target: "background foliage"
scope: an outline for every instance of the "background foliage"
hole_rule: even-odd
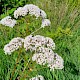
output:
[[[8,15],[11,15],[13,18],[13,13],[16,8],[20,6],[24,6],[26,4],[30,4],[30,3],[34,4],[38,6],[46,12],[48,16],[47,16],[51,21],[51,26],[40,30],[40,31],[35,33],[34,35],[38,35],[37,34],[50,37],[53,39],[56,44],[56,48],[55,52],[57,52],[64,60],[64,69],[62,70],[56,70],[52,72],[50,72],[48,68],[45,68],[41,69],[41,66],[40,66],[35,63],[28,62],[26,62],[30,60],[28,60],[28,56],[30,56],[30,58],[32,54],[29,52],[26,53],[24,49],[21,49],[16,51],[11,55],[5,55],[3,49],[5,44],[7,44],[12,38],[17,37],[23,37],[23,38],[30,34],[30,33],[34,31],[38,28],[39,28],[41,23],[41,19],[36,20],[35,17],[27,16],[20,18],[19,17],[18,23],[13,29],[8,27],[6,27],[2,25],[0,25],[0,80],[19,80],[17,79],[24,80],[28,80],[30,76],[31,77],[37,75],[35,74],[40,74],[44,76],[45,78],[45,80],[80,80],[80,1],[78,0],[1,0],[0,3],[2,7],[2,13],[4,13],[0,15],[0,19]],[[36,71],[32,71],[30,70],[34,68],[35,70]],[[25,66],[30,65],[27,67]],[[32,67],[33,65],[34,67]],[[40,69],[37,69],[38,68]]]

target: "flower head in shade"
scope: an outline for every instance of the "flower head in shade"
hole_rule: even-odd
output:
[[[28,80],[44,80],[44,77],[40,75],[37,75],[37,76],[30,79]]]
[[[42,22],[41,27],[44,28],[46,26],[50,26],[51,23],[49,19],[43,19]]]
[[[18,47],[22,47],[22,45],[23,41],[25,40],[19,37],[16,38],[14,38],[8,43],[10,44],[6,44],[4,47],[5,54],[10,54],[16,50],[20,48]]]
[[[12,20],[10,16],[7,16],[1,20],[0,23],[0,24],[11,27],[12,28],[15,26],[16,22],[17,21],[13,19]]]

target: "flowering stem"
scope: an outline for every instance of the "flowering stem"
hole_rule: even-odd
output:
[[[30,34],[31,36],[33,34],[42,28],[41,26],[40,28],[39,28]]]
[[[13,69],[12,75],[10,79],[11,80],[12,80],[14,74],[19,61],[21,50],[18,54],[18,55],[15,66],[14,67],[14,71]]]
[[[25,77],[25,75],[23,76],[24,72],[27,66],[28,67],[29,67],[29,63],[30,59],[27,59],[29,60],[25,63],[27,63],[23,69],[22,74],[20,74],[19,78],[18,76],[19,79],[23,77],[24,79]],[[28,78],[29,76],[26,74],[26,75]],[[24,56],[25,62],[26,60]]]

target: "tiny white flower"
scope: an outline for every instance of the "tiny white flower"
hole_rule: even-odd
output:
[[[55,44],[53,40],[51,38],[47,37],[46,36],[47,47],[54,49],[55,49]]]
[[[23,14],[21,14],[22,10],[22,7],[18,7],[20,8],[16,8],[18,9],[14,11],[14,18],[16,18],[16,19]]]
[[[41,10],[39,11],[41,11],[40,14],[43,19],[46,18],[47,15],[46,15],[45,11]]]
[[[50,26],[51,23],[49,19],[43,19],[42,22],[41,27],[44,28],[46,26]]]
[[[28,80],[44,80],[44,77],[40,75],[35,75],[37,76],[30,79]]]

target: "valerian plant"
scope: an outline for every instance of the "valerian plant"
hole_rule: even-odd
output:
[[[18,52],[18,56],[16,60],[15,66],[13,70],[9,79],[12,80],[15,75],[17,77],[15,78],[22,80],[23,78],[23,80],[27,78],[27,79],[32,80],[45,80],[45,78],[39,74],[38,75],[38,70],[40,69],[36,69],[36,65],[37,65],[41,66],[41,70],[42,69],[48,68],[50,71],[54,71],[56,69],[63,69],[64,67],[63,62],[64,64],[64,62],[61,56],[60,56],[52,50],[55,50],[55,44],[53,40],[49,37],[45,37],[40,35],[34,35],[34,33],[39,31],[42,27],[43,29],[47,26],[50,26],[51,23],[49,19],[47,19],[47,15],[46,15],[45,11],[44,11],[37,6],[32,4],[28,4],[22,7],[16,8],[18,9],[14,11],[14,18],[17,18],[14,20],[13,18],[12,20],[10,16],[8,16],[4,18],[0,21],[0,24],[11,27],[12,29],[16,24],[17,26],[17,22],[16,19],[20,18],[18,17],[23,17],[28,15],[33,16],[35,16],[37,20],[40,16],[42,18],[42,22],[41,27],[37,29],[29,35],[23,38],[19,37],[13,38],[9,43],[4,46],[4,53],[7,55],[12,55],[12,53],[16,54],[17,53],[13,53],[17,50]],[[17,69],[15,68],[21,69],[18,74],[16,73]],[[35,75],[32,74],[36,71]],[[18,67],[18,64],[22,65]],[[22,58],[19,57],[22,55]],[[19,62],[20,60],[21,62],[21,63]],[[23,59],[25,60],[22,60]],[[35,76],[37,77],[34,77]]]

